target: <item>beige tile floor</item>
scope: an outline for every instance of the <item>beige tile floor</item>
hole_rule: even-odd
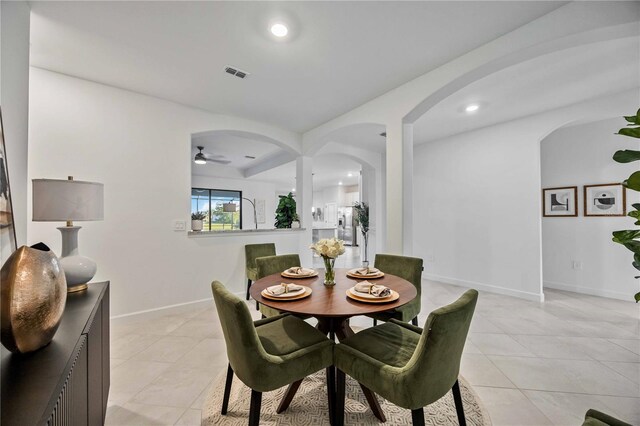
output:
[[[633,303],[547,289],[545,304],[482,292],[462,361],[461,374],[471,383],[489,412],[494,425],[580,425],[587,408],[600,409],[634,424],[640,424],[640,306]],[[225,371],[226,363],[225,345],[212,301],[211,307],[201,307],[187,313],[169,315],[112,326],[112,378],[107,417],[107,425],[198,425],[206,392],[214,378]],[[465,290],[460,287],[425,281],[422,323],[430,311],[452,301]],[[367,328],[371,323],[367,318],[354,318],[351,325]]]

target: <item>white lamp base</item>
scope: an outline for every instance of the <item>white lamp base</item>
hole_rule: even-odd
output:
[[[97,265],[92,259],[80,255],[78,251],[78,233],[81,228],[80,226],[68,226],[66,227],[58,227],[62,235],[62,254],[60,258],[60,263],[66,277],[68,292],[74,292],[83,290],[87,288],[87,283],[94,277],[97,270]]]

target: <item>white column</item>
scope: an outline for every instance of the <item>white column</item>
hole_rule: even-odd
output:
[[[395,254],[412,254],[412,210],[413,150],[412,125],[404,123],[400,120],[387,123],[386,156],[386,243],[385,252]]]
[[[403,155],[403,254],[408,255],[413,255],[413,200],[414,196],[413,191],[413,124],[403,124],[403,137],[402,141]]]
[[[362,167],[360,183],[361,193],[360,201],[367,203],[369,206],[369,227],[368,250],[368,260],[372,265],[377,251],[377,246],[376,242],[377,238],[377,230],[380,229],[379,224],[378,204],[380,203],[376,193],[376,187],[377,173],[374,167],[367,165],[363,165]],[[364,256],[364,248],[362,244],[361,256]],[[363,243],[361,235],[359,235],[359,241]]]
[[[301,226],[306,231],[301,231],[299,249],[301,262],[303,266],[311,267],[313,263],[312,254],[309,248],[312,242],[312,226],[313,222],[312,215],[313,190],[312,177],[312,170],[313,162],[312,157],[305,156],[301,156],[296,159],[296,198],[297,210],[300,220]]]

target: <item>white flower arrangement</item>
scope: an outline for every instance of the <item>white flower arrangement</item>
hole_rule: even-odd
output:
[[[327,258],[334,259],[341,255],[345,253],[344,242],[345,241],[334,238],[328,239],[321,239],[316,243],[311,245],[310,248],[317,254],[323,257]]]

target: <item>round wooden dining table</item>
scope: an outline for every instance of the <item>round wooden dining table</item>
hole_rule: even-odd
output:
[[[286,278],[277,273],[262,278],[253,283],[250,288],[250,293],[255,301],[277,310],[294,314],[315,317],[318,321],[316,328],[333,339],[335,335],[340,342],[355,333],[349,326],[350,317],[387,311],[401,306],[413,300],[417,295],[417,291],[414,285],[400,277],[388,274],[376,279],[368,279],[372,283],[386,286],[399,294],[399,298],[393,302],[381,303],[360,302],[347,297],[346,292],[357,283],[365,280],[347,277],[348,269],[337,269],[335,271],[335,286],[324,286],[324,270],[319,270],[318,276],[307,278]],[[277,285],[287,282],[309,287],[313,290],[311,295],[302,299],[286,301],[273,300],[262,297],[261,292],[269,286]],[[360,385],[375,416],[382,421],[386,421],[384,414],[374,394],[367,388]]]

